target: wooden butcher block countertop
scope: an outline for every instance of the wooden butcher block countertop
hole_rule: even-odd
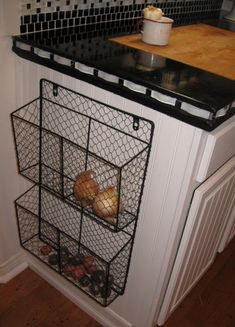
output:
[[[194,25],[191,25],[176,27],[172,29],[168,46],[155,46],[144,43],[141,39],[141,34],[134,34],[111,39],[112,41],[134,48],[145,51],[184,63],[230,79],[235,80],[235,32],[225,30],[215,27],[203,24],[198,24]]]

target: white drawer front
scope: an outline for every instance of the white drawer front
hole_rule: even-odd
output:
[[[223,128],[213,132],[208,135],[207,141],[198,172],[197,177],[197,182],[202,182],[211,175],[226,162],[235,154],[235,121],[234,116],[230,124]]]

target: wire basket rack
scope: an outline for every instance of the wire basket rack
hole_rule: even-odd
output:
[[[154,126],[151,121],[117,109],[84,96],[43,78],[40,82],[40,96],[11,114],[19,173],[33,182],[34,186],[15,201],[20,239],[22,246],[104,306],[110,304],[116,297],[124,292],[131,255],[152,141]]]

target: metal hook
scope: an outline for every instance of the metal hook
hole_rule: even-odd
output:
[[[53,95],[56,96],[58,95],[58,86],[54,84],[53,87]]]
[[[139,128],[139,117],[134,116],[133,119],[133,128],[136,132]]]

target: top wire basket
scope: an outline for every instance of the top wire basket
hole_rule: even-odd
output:
[[[138,216],[152,140],[154,127],[152,122],[138,116],[117,109],[87,97],[43,78],[40,82],[40,94],[38,98],[17,110],[11,115],[15,140],[19,173],[77,207],[86,215],[113,231],[120,231],[137,220]]]

